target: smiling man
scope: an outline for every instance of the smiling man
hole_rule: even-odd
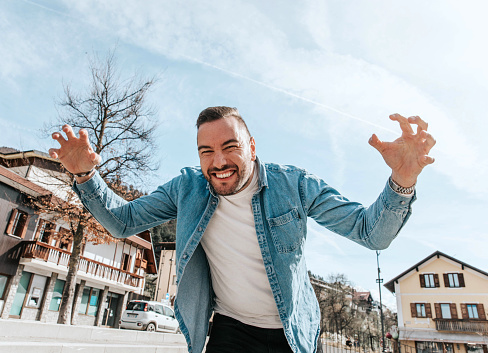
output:
[[[378,199],[369,208],[348,200],[322,180],[300,168],[261,162],[256,156],[255,142],[236,108],[212,107],[202,111],[197,120],[197,142],[201,168],[184,168],[179,175],[149,195],[128,203],[111,192],[94,168],[101,159],[91,148],[86,131],[80,130],[78,139],[68,125],[62,127],[68,139],[55,132],[52,137],[60,143],[61,148],[49,150],[51,157],[58,158],[76,178],[74,188],[84,205],[105,228],[117,237],[127,237],[172,219],[177,219],[176,256],[178,292],[175,304],[175,313],[188,344],[189,352],[200,352],[204,349],[210,316],[215,313],[210,338],[206,347],[206,353],[273,352],[313,352],[317,350],[320,316],[317,300],[309,280],[303,252],[307,233],[307,217],[311,218],[330,230],[370,249],[384,249],[391,243],[411,214],[411,206],[415,198],[415,184],[422,169],[435,160],[427,155],[436,142],[427,132],[427,124],[418,117],[405,118],[395,113],[389,118],[401,124],[402,136],[393,142],[382,142],[373,134],[369,143],[380,152],[392,173]],[[411,124],[417,125],[417,132],[413,131]]]
[[[228,111],[224,108],[214,108],[201,113],[197,122],[198,133],[197,138],[198,149],[200,160],[200,165],[205,177],[217,194],[225,196],[237,193],[249,185],[251,176],[254,169],[253,163],[256,158],[254,137],[251,137],[246,125],[238,113],[232,111],[228,119],[219,119],[219,116],[225,115]]]

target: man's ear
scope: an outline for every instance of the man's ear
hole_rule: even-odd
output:
[[[256,159],[256,152],[255,141],[253,137],[251,137],[250,140],[250,147],[251,151],[252,161],[255,161]]]

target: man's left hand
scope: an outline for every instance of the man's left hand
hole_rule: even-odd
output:
[[[416,184],[418,175],[420,174],[424,167],[434,162],[434,158],[427,155],[436,142],[435,139],[427,132],[428,124],[417,116],[406,118],[398,114],[394,114],[389,117],[394,121],[398,121],[402,130],[402,136],[392,142],[382,142],[374,133],[368,143],[379,151],[387,164],[392,170],[392,179],[398,184],[404,187],[409,187]],[[417,131],[415,134],[411,124],[417,125]]]

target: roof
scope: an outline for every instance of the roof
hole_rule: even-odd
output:
[[[11,159],[16,159],[20,158],[21,159],[31,157],[36,157],[48,160],[54,161],[58,163],[59,163],[59,161],[55,159],[50,157],[48,153],[42,152],[37,150],[21,151],[8,147],[1,147],[0,150],[0,154],[2,158]]]
[[[7,147],[0,147],[0,164],[8,168],[14,167],[25,166],[29,166],[33,165],[41,168],[58,172],[63,172],[64,168],[59,160],[51,158],[47,153],[35,150],[23,151],[18,151],[14,149]]]
[[[370,292],[354,292],[353,298],[356,300],[361,300],[368,301],[371,296],[372,299]]]
[[[398,280],[414,270],[418,271],[418,267],[420,266],[429,260],[434,257],[440,258],[441,256],[458,263],[462,266],[462,270],[466,267],[478,272],[488,277],[488,273],[468,264],[448,255],[440,251],[436,251],[430,255],[414,265],[391,280],[384,285],[389,291],[393,293],[395,292],[394,285],[395,282],[398,282]]]
[[[10,147],[3,146],[1,147],[0,148],[0,154],[6,154],[18,152],[21,152],[15,149]]]
[[[155,251],[152,243],[151,238],[150,232],[146,230],[146,231],[137,234],[127,238],[125,238],[135,244],[141,246],[144,250],[148,263],[148,267],[145,273],[152,274],[157,274],[158,270],[157,264],[156,262],[157,260],[155,256]]]
[[[51,194],[51,192],[44,188],[32,182],[13,172],[2,166],[0,166],[0,181],[26,194],[36,197],[43,196]]]

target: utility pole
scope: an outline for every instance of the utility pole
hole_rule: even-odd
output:
[[[385,352],[385,343],[384,324],[384,319],[382,307],[382,305],[381,284],[383,283],[383,279],[380,276],[380,272],[379,259],[380,251],[376,250],[377,260],[378,278],[376,281],[378,284],[379,288],[380,308],[381,329],[382,333],[382,340],[383,344],[382,351]]]

